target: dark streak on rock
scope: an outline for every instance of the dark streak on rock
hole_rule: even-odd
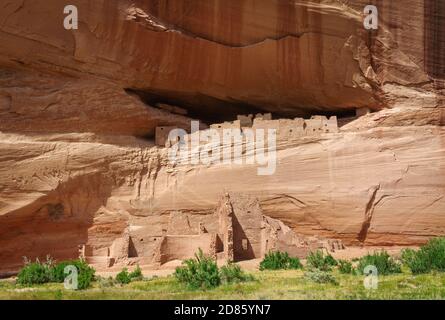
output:
[[[441,0],[425,0],[424,5],[424,60],[426,72],[434,79],[445,79],[445,5],[445,1]]]
[[[376,195],[380,188],[380,183],[379,185],[375,187],[371,196],[366,206],[365,213],[365,217],[360,231],[357,238],[360,242],[364,242],[366,240],[369,228],[370,228],[373,212],[374,211]]]

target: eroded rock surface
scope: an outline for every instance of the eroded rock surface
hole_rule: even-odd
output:
[[[285,113],[313,113],[313,109],[335,111],[365,106],[377,109],[397,103],[405,95],[400,91],[405,86],[431,91],[435,82],[431,79],[443,80],[444,11],[440,1],[409,0],[402,5],[384,1],[377,4],[380,11],[380,26],[378,31],[366,31],[363,26],[363,9],[369,3],[361,0],[349,1],[336,1],[328,0],[291,2],[279,0],[230,0],[222,3],[218,0],[180,1],[171,2],[163,0],[114,1],[76,0],[69,3],[77,6],[79,11],[79,30],[68,31],[63,28],[63,2],[51,0],[21,1],[1,0],[0,41],[5,44],[0,49],[0,57],[6,63],[31,65],[38,68],[78,75],[92,74],[112,80],[123,87],[139,89],[182,102],[195,109],[204,108],[217,110],[232,104],[247,104],[266,110]]]
[[[202,227],[216,230],[215,209],[223,193],[246,194],[256,199],[275,230],[288,230],[303,237],[338,239],[347,245],[379,246],[386,245],[416,245],[433,236],[445,234],[445,133],[444,126],[445,10],[442,0],[377,1],[381,24],[377,32],[363,29],[363,9],[368,1],[212,0],[187,1],[145,0],[126,1],[72,0],[79,10],[79,30],[63,29],[63,2],[56,0],[0,0],[0,271],[19,269],[23,257],[45,257],[48,253],[58,259],[78,257],[79,248],[96,263],[110,263],[108,256],[129,263],[141,252],[161,252],[159,241],[171,234],[168,257],[157,254],[148,257],[146,263],[186,257],[175,237],[200,234]],[[236,114],[269,111],[277,118],[324,114],[337,115],[342,126],[338,132],[283,141],[278,146],[276,175],[259,177],[255,165],[221,165],[174,166],[167,160],[167,150],[155,146],[153,138],[157,126],[190,127],[190,119],[201,119],[210,124],[235,119]],[[350,116],[361,106],[377,112],[358,118]],[[289,236],[283,236],[274,245],[285,249]]]

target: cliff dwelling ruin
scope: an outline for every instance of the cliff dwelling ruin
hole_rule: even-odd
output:
[[[247,115],[238,115],[237,120],[209,125],[211,130],[216,130],[221,137],[224,133],[224,129],[231,129],[238,130],[242,136],[247,129],[261,129],[265,130],[270,129],[276,129],[277,141],[287,141],[304,137],[317,136],[321,134],[332,133],[337,133],[338,129],[337,116],[328,117],[324,116],[313,116],[309,119],[298,118],[292,119],[284,119],[272,120],[272,115],[269,113],[265,114],[257,114],[255,117],[251,114]],[[171,131],[179,128],[172,126],[156,127],[155,144],[160,147],[170,147],[178,142],[176,136],[174,141],[169,141],[169,135]],[[357,118],[369,113],[369,109],[362,109],[357,112]],[[190,135],[185,135],[184,140],[190,140]],[[206,134],[206,129],[201,132]]]
[[[293,256],[304,258],[310,250],[323,249],[331,252],[345,248],[341,241],[317,237],[310,237],[297,234],[279,220],[271,218],[263,214],[260,204],[257,198],[248,195],[240,194],[225,193],[221,197],[213,213],[205,216],[196,216],[183,212],[170,212],[166,221],[159,226],[150,225],[150,219],[139,218],[139,225],[128,225],[120,236],[113,240],[111,245],[103,247],[96,244],[87,244],[81,248],[81,253],[89,263],[105,267],[110,267],[117,265],[136,264],[158,266],[174,260],[182,260],[192,257],[200,248],[206,254],[216,259],[224,261],[240,261],[261,258],[270,251],[276,250],[285,251]]]

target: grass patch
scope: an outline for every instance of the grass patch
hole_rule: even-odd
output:
[[[365,288],[363,271],[356,273],[351,262],[344,260],[336,261],[337,268],[332,268],[333,262],[324,255],[316,254],[309,270],[305,272],[299,269],[273,270],[265,270],[247,274],[236,264],[231,264],[218,268],[214,260],[205,256],[200,250],[194,259],[189,259],[171,276],[160,278],[143,279],[139,266],[131,273],[126,270],[126,275],[132,280],[126,284],[120,284],[113,278],[95,277],[89,288],[81,291],[65,290],[62,283],[52,283],[34,284],[29,288],[10,280],[0,280],[0,299],[46,299],[50,300],[71,299],[122,299],[126,300],[145,299],[195,299],[227,299],[231,300],[258,299],[339,299],[343,300],[370,299],[445,299],[445,274],[440,271],[440,259],[436,259],[437,270],[432,268],[432,272],[415,274],[404,268],[384,251],[376,252],[356,260],[353,264],[358,265],[357,270],[363,270],[366,265],[375,265],[378,269],[378,288],[371,290]],[[443,243],[437,242],[427,244],[422,252],[431,252],[432,257],[441,257],[439,251]],[[49,262],[37,263],[40,270],[36,273],[29,271],[33,275],[45,274],[46,270],[40,267],[53,265]],[[412,250],[402,255],[404,262],[417,256],[417,251]],[[312,267],[317,264],[323,268],[329,264],[331,272]],[[216,278],[218,285],[207,286],[207,282]],[[188,281],[182,281],[178,278],[183,276],[187,279],[192,279],[192,287]],[[189,290],[196,288],[206,290]],[[57,269],[62,271],[62,265]]]
[[[314,269],[305,273],[304,277],[316,283],[325,284],[331,284],[338,285],[338,283],[336,279],[331,273],[325,271],[317,270],[319,269]]]
[[[180,283],[172,276],[132,282],[124,286],[101,287],[99,281],[93,282],[89,289],[78,291],[64,290],[63,284],[53,283],[37,285],[31,288],[23,288],[10,281],[0,280],[0,299],[97,299],[101,300],[116,299],[132,300],[145,299],[172,299],[179,300],[220,299],[237,300],[260,299],[338,299],[342,300],[371,299],[445,299],[445,273],[440,272],[416,275],[412,275],[409,271],[379,277],[378,290],[368,290],[363,286],[364,275],[341,274],[336,270],[331,272],[338,284],[315,282],[308,278],[302,270],[284,270],[254,272],[255,281],[225,284],[209,290],[190,290]]]

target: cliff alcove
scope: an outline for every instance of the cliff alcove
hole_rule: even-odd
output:
[[[363,26],[363,8],[369,1],[213,0],[155,0],[115,1],[72,0],[79,13],[79,29],[67,31],[63,25],[64,3],[57,0],[0,0],[0,179],[0,275],[15,272],[22,264],[22,256],[43,258],[49,253],[57,259],[76,258],[80,252],[93,263],[107,268],[113,263],[158,263],[188,257],[196,246],[206,245],[210,253],[225,255],[220,243],[231,238],[216,214],[227,191],[242,218],[228,225],[243,229],[233,237],[239,254],[256,258],[275,245],[303,257],[309,245],[339,250],[344,247],[418,246],[434,236],[445,235],[445,160],[444,97],[445,43],[444,34],[445,8],[442,0],[377,1],[379,12],[379,30],[366,30]],[[277,167],[274,175],[258,176],[256,165],[219,165],[174,166],[168,161],[166,149],[153,144],[156,128],[163,126],[189,129],[191,119],[200,120],[204,127],[236,120],[238,115],[269,114],[286,128],[289,123],[307,131],[299,117],[320,122],[338,119],[338,130],[331,132],[321,130],[315,135],[302,136],[293,131],[283,133],[277,151]],[[248,233],[260,229],[268,234],[256,238]]]

